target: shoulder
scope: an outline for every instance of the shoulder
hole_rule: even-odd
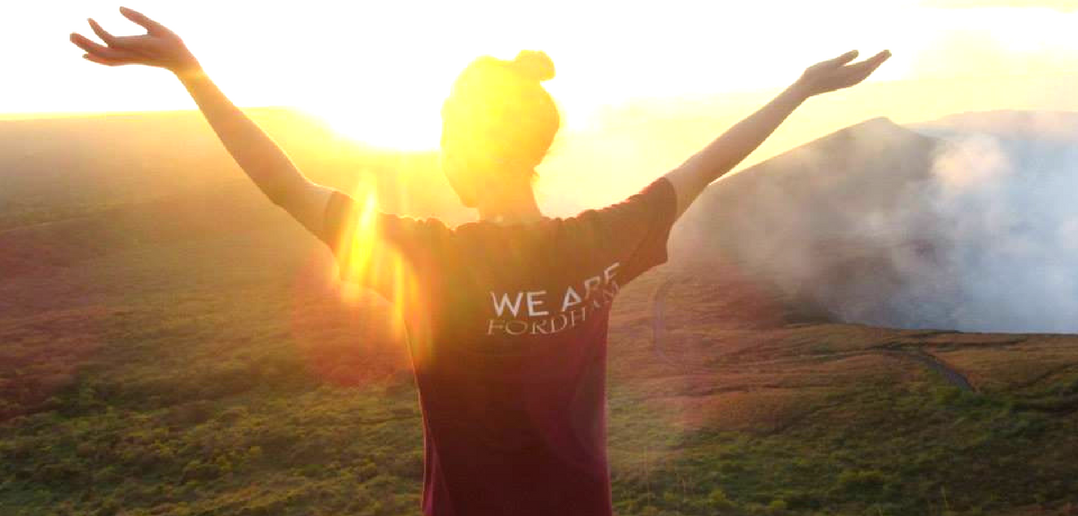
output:
[[[624,224],[635,224],[654,220],[662,222],[672,218],[676,212],[677,202],[676,193],[672,184],[666,177],[660,177],[621,201],[599,208],[588,209],[567,220],[576,223],[593,224],[597,223]]]

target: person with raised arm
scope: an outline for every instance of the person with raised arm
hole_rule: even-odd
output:
[[[666,242],[672,225],[708,184],[732,169],[756,148],[802,103],[815,95],[859,84],[891,55],[885,51],[858,63],[856,50],[811,66],[776,98],[679,165],[621,202],[566,218],[544,217],[534,197],[535,168],[544,158],[560,126],[559,110],[541,83],[554,77],[554,64],[544,52],[522,51],[513,61],[479,56],[457,76],[442,107],[441,168],[463,204],[478,211],[478,220],[451,228],[437,219],[418,220],[382,212],[346,193],[309,181],[271,139],[216,87],[177,34],[142,14],[122,7],[120,13],[146,30],[145,35],[115,36],[90,19],[90,25],[101,44],[75,33],[70,40],[84,51],[84,59],[104,65],[149,65],[170,70],[186,88],[230,154],[258,188],[328,246],[335,255],[342,279],[372,288],[402,308],[423,417],[425,459],[422,508],[427,516],[527,515],[594,516],[613,514],[606,449],[605,388],[608,320],[612,301],[623,287],[645,271],[667,261]],[[399,267],[385,266],[387,254],[397,258]]]

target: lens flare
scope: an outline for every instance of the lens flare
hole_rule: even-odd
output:
[[[338,265],[340,269],[338,288],[343,300],[350,304],[361,303],[368,288],[377,292],[391,305],[389,324],[394,340],[408,341],[413,363],[429,357],[430,343],[429,319],[413,263],[404,258],[395,235],[412,227],[413,220],[385,213],[379,209],[376,186],[368,184],[359,185],[352,197],[357,201],[348,226],[342,233],[342,238],[348,239],[339,245]]]

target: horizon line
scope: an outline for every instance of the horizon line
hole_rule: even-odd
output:
[[[197,107],[184,108],[100,110],[0,112],[0,121],[33,120],[64,118],[79,118],[118,115],[128,115],[154,113],[182,113],[198,111]],[[1048,78],[1073,77],[1078,76],[1078,70],[1059,70],[1050,72],[1032,73],[976,74],[950,76],[910,78],[897,78],[870,82],[869,84],[900,84],[904,83],[965,81],[991,79]],[[668,99],[672,97],[684,97],[695,98],[715,96],[760,93],[782,88],[779,86],[767,86],[709,93],[695,92],[679,95],[643,95],[634,100],[646,102],[650,100]],[[270,105],[240,106],[242,110],[291,110],[318,117],[312,110],[295,105],[274,104]],[[632,102],[623,99],[616,104],[626,104]]]
[[[196,113],[200,111],[198,107],[185,108],[130,110],[118,110],[112,111],[104,110],[70,111],[50,111],[16,112],[0,113],[0,122],[7,121],[26,121],[65,118],[86,118],[110,116],[139,115],[143,114]],[[281,105],[261,105],[257,106],[239,106],[243,110],[286,110],[300,112],[314,116],[317,116],[308,110],[297,106]]]

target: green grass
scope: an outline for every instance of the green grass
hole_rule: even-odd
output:
[[[0,432],[0,501],[6,514],[409,514],[417,513],[422,467],[420,424],[413,391],[409,384],[358,389],[334,387],[296,380],[290,387],[258,385],[237,396],[195,400],[158,408],[117,408],[101,397],[91,376],[57,397],[62,406],[8,423]],[[626,393],[611,396],[614,497],[619,515],[784,514],[1009,514],[1008,510],[1040,504],[1059,505],[1078,491],[1073,462],[1077,452],[1072,420],[1017,409],[1008,399],[970,395],[932,382],[905,386],[877,386],[836,395],[814,416],[780,433],[702,431],[673,433],[661,414],[647,413]]]
[[[318,283],[319,268],[310,266],[312,242],[295,229],[249,233],[226,240],[193,240],[122,250],[75,266],[60,278],[88,277],[83,283],[19,277],[0,284],[0,294],[37,285],[50,310],[11,311],[0,318],[0,348],[41,352],[28,367],[68,379],[53,385],[20,383],[27,396],[6,403],[26,413],[0,424],[0,514],[13,516],[47,514],[96,515],[418,515],[422,473],[422,435],[415,391],[409,378],[398,373],[402,357],[386,348],[401,346],[388,337],[385,306],[373,303],[361,315],[343,309]],[[1018,396],[1002,390],[978,394],[962,393],[928,372],[904,381],[872,380],[834,388],[814,400],[804,416],[781,427],[766,421],[742,431],[676,426],[677,410],[652,403],[631,361],[649,361],[645,315],[626,311],[646,309],[652,283],[642,282],[625,290],[612,325],[609,437],[615,507],[619,515],[898,515],[1065,514],[1078,489],[1076,414],[1064,402],[1077,394],[1078,374],[1055,375]],[[48,345],[74,335],[94,341],[90,352],[53,363]],[[833,347],[819,340],[807,346],[810,361],[826,357]],[[5,369],[0,380],[15,382],[20,371]],[[80,324],[59,327],[59,313]]]
[[[721,509],[723,514],[872,514],[895,515],[922,514],[1013,514],[1030,506],[1063,507],[1078,491],[1073,459],[1078,451],[1073,416],[1062,418],[1016,408],[1005,396],[968,394],[936,381],[903,385],[868,385],[863,389],[834,394],[810,417],[780,433],[701,431],[682,436],[680,442],[643,464],[618,472],[613,494],[621,514],[714,514]],[[626,402],[616,414],[612,430],[638,428],[625,447],[661,442],[665,430],[659,417],[651,428],[642,429],[632,403]]]

